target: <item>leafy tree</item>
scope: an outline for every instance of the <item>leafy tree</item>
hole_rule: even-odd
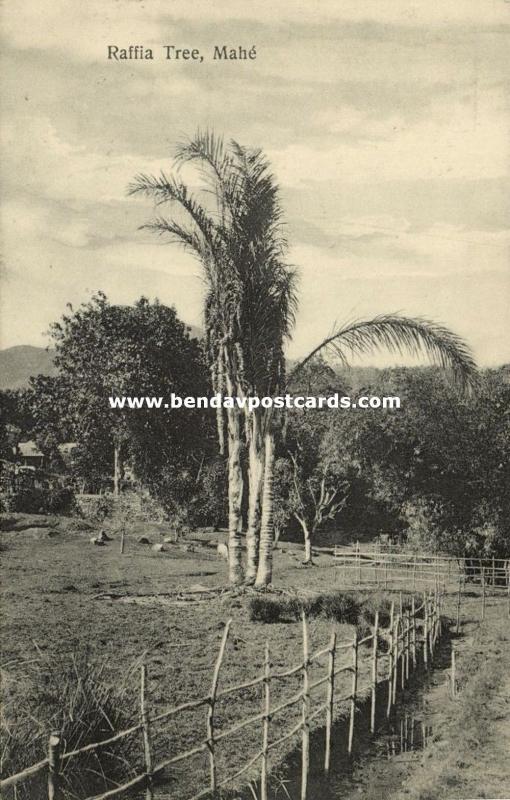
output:
[[[62,320],[52,326],[51,333],[55,346],[55,362],[60,374],[52,381],[40,378],[32,382],[34,408],[41,417],[41,425],[47,419],[52,397],[60,413],[60,437],[71,434],[79,446],[75,464],[81,469],[88,467],[91,475],[114,474],[115,491],[119,491],[123,465],[129,459],[141,481],[155,491],[169,465],[192,465],[197,470],[200,463],[198,453],[202,453],[209,437],[207,415],[199,410],[189,410],[185,413],[165,408],[111,409],[109,403],[110,396],[140,396],[169,398],[170,394],[200,396],[207,395],[207,378],[199,342],[190,338],[187,327],[177,318],[175,309],[142,298],[133,306],[111,306],[103,293],[98,293],[87,303],[63,316]]]

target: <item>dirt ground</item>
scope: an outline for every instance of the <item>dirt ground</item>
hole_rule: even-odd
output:
[[[99,529],[77,520],[32,518],[2,521],[2,669],[9,700],[30,708],[30,692],[26,688],[27,664],[42,657],[57,668],[62,659],[83,656],[90,664],[101,663],[112,685],[123,681],[128,687],[126,698],[134,721],[138,719],[139,667],[144,659],[149,672],[149,706],[154,713],[209,693],[212,673],[226,619],[233,619],[220,681],[220,689],[255,678],[262,673],[265,641],[269,642],[273,670],[283,670],[302,661],[302,633],[300,623],[267,624],[249,621],[248,597],[219,592],[215,598],[204,600],[200,590],[227,586],[226,564],[206,542],[215,536],[205,535],[191,546],[167,544],[165,552],[155,552],[138,541],[144,535],[153,543],[161,542],[170,532],[164,525],[135,524],[126,534],[124,555],[119,555],[119,534],[103,548],[90,544],[90,539]],[[315,568],[303,568],[301,548],[285,544],[275,554],[275,586],[290,591],[326,591],[341,587],[332,557],[323,553],[317,557]],[[201,708],[153,731],[157,761],[195,745],[205,734],[205,708]],[[206,756],[201,754],[175,768],[166,778],[169,789],[159,788],[157,798],[184,798],[203,788],[209,767]],[[260,724],[217,746],[219,780],[238,769],[260,746]],[[261,709],[261,690],[258,686],[218,703],[216,719],[219,731]],[[312,652],[327,646],[333,623],[317,617],[309,622]],[[508,733],[510,716],[507,703],[498,724],[502,728],[489,755],[496,764]],[[290,728],[299,719],[299,705],[272,721],[272,736]],[[292,696],[300,687],[299,676],[281,683],[274,693],[282,699]],[[352,641],[353,627],[335,623],[338,641]],[[508,636],[503,633],[507,620],[495,634],[507,637],[500,646],[509,667]],[[38,730],[40,757],[45,757],[46,729]],[[312,668],[312,682],[324,674],[325,660]],[[324,702],[324,685],[314,694],[314,703]],[[273,752],[273,764],[285,756],[285,748]],[[337,714],[346,713],[346,704],[337,703]],[[349,694],[349,676],[345,674],[345,695]],[[471,797],[505,797],[470,793]],[[424,790],[419,800],[429,798]],[[343,695],[341,682],[336,689]]]
[[[137,716],[139,668],[142,659],[149,665],[149,705],[154,714],[195,697],[208,696],[214,665],[226,619],[233,620],[220,680],[220,689],[252,679],[262,673],[265,640],[269,642],[273,670],[283,670],[302,661],[302,633],[300,623],[267,624],[249,621],[248,598],[219,594],[216,599],[201,600],[200,589],[227,586],[226,564],[206,542],[213,535],[203,536],[204,544],[194,542],[192,551],[169,543],[165,552],[155,552],[138,541],[144,534],[153,543],[162,542],[169,532],[164,526],[138,524],[126,534],[124,555],[119,554],[119,535],[102,548],[89,543],[98,529],[75,520],[26,518],[2,525],[25,529],[3,532],[3,565],[2,664],[11,699],[17,695],[24,704],[31,702],[23,679],[26,663],[41,656],[58,666],[62,659],[84,653],[91,664],[102,662],[112,684],[128,678],[134,720]],[[285,544],[275,555],[275,584],[286,589],[325,591],[333,587],[336,576],[331,556],[318,555],[315,568],[303,568],[301,548]],[[194,745],[205,734],[205,709],[198,710],[155,732],[156,757],[161,759]],[[247,729],[218,749],[219,779],[237,770],[260,746],[260,725],[254,730]],[[247,713],[257,713],[261,707],[261,686],[217,704],[217,728],[228,728]],[[207,758],[201,754],[172,773],[173,783],[185,782],[190,793],[203,787],[208,770]],[[312,652],[327,646],[333,623],[319,618],[310,621],[309,632]],[[297,705],[274,719],[273,734],[290,728],[299,719],[300,709]],[[294,694],[301,687],[299,675],[283,682],[274,692],[282,700]],[[349,625],[335,624],[339,641],[352,641],[353,628]],[[324,674],[325,659],[311,669],[311,681]],[[179,600],[175,593],[192,590],[199,600]],[[40,753],[43,758],[46,739],[41,735]],[[323,703],[324,685],[315,699]],[[274,751],[274,761],[285,753]]]

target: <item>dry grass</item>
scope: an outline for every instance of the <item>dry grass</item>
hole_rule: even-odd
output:
[[[14,670],[7,666],[2,670],[3,695],[1,733],[2,776],[14,774],[28,765],[44,758],[49,731],[60,731],[67,751],[78,749],[85,745],[103,740],[133,723],[133,700],[127,688],[127,683],[112,683],[106,662],[92,664],[86,652],[69,658],[49,657],[38,651],[34,658],[17,664]],[[134,747],[133,737],[128,737],[120,742],[86,755],[70,759],[64,768],[62,790],[64,798],[91,795],[112,787],[137,765],[139,749]],[[17,788],[17,794],[11,789],[6,791],[5,797],[14,796],[19,800],[45,796],[46,777],[43,771]]]
[[[425,752],[422,766],[415,771],[406,785],[405,792],[399,798],[410,800],[463,800],[467,798],[510,798],[510,623],[506,615],[505,603],[495,602],[489,611],[484,624],[466,623],[459,642],[458,667],[460,693],[456,700],[448,699],[434,717],[434,743]],[[478,611],[478,603],[474,603],[473,608],[475,618]],[[469,603],[465,610],[469,613]]]

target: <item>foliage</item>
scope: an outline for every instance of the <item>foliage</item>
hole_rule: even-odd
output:
[[[69,305],[69,312],[50,328],[55,347],[55,362],[60,374],[55,378],[38,377],[31,380],[29,402],[34,418],[33,432],[44,451],[55,452],[58,443],[71,439],[78,445],[72,455],[70,469],[77,478],[86,478],[90,489],[97,491],[105,487],[113,472],[114,448],[119,451],[121,463],[131,462],[138,478],[152,489],[156,487],[168,462],[198,468],[198,454],[207,449],[211,425],[206,412],[187,409],[185,414],[168,408],[112,409],[108,403],[111,396],[141,396],[170,398],[170,394],[202,396],[207,394],[208,382],[200,344],[189,336],[188,328],[178,319],[175,309],[142,298],[132,306],[113,306],[101,292],[75,310]]]
[[[339,592],[334,592],[319,594],[312,598],[292,597],[273,597],[263,596],[251,598],[249,602],[250,620],[267,624],[294,622],[300,619],[303,613],[310,618],[319,617],[342,623],[356,626],[359,632],[365,634],[373,623],[375,611],[379,611],[381,625],[387,625],[390,617],[391,598],[381,595],[374,595],[357,592]],[[411,597],[403,596],[403,609],[411,608]]]
[[[132,702],[125,682],[120,684],[108,682],[105,663],[90,664],[86,652],[75,656],[49,661],[41,654],[38,658],[30,660],[19,674],[5,673],[3,690],[2,741],[2,772],[5,776],[13,774],[45,757],[49,730],[59,730],[68,751],[108,738],[114,733],[128,727],[134,721],[127,709]],[[116,780],[120,783],[136,769],[140,748],[135,738],[129,737],[110,746],[71,760],[65,770],[62,791],[63,800],[69,800],[78,796],[95,794],[112,787],[109,781]],[[19,800],[47,796],[47,778],[44,771],[18,787],[16,796]],[[19,696],[30,697],[30,713],[25,704],[19,702]]]
[[[2,511],[8,512],[42,514],[72,514],[76,508],[75,496],[73,490],[69,487],[56,485],[43,488],[35,487],[24,487],[2,494],[1,499]]]

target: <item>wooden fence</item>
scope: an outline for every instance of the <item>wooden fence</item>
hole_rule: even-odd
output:
[[[144,765],[143,771],[125,783],[86,800],[106,800],[120,795],[137,786],[145,789],[147,800],[154,798],[154,779],[166,769],[204,752],[208,754],[209,773],[206,785],[189,800],[209,797],[250,770],[258,775],[259,800],[268,800],[269,757],[272,750],[295,737],[301,738],[301,800],[307,800],[310,763],[310,733],[312,721],[318,728],[324,720],[324,772],[329,772],[333,744],[335,704],[346,701],[349,705],[347,752],[352,754],[360,701],[367,697],[370,705],[370,730],[375,733],[377,704],[381,702],[381,685],[386,686],[383,713],[389,716],[398,694],[406,685],[413,670],[421,663],[426,667],[430,664],[441,629],[442,594],[437,590],[425,593],[418,607],[413,596],[409,608],[404,608],[401,593],[399,603],[392,603],[387,627],[382,626],[377,611],[370,634],[361,638],[356,634],[351,641],[338,643],[334,629],[326,646],[310,654],[307,618],[302,615],[303,658],[300,663],[283,671],[274,671],[271,666],[269,646],[266,642],[262,675],[242,684],[220,689],[219,679],[232,620],[226,623],[213,672],[210,694],[155,714],[150,714],[146,699],[147,669],[142,665],[140,680],[140,718],[137,724],[106,739],[70,752],[62,751],[60,732],[51,732],[47,758],[0,782],[0,789],[17,786],[43,770],[48,774],[48,800],[58,800],[61,796],[61,778],[63,766],[71,759],[81,754],[99,750],[139,731]],[[202,706],[206,713],[206,737],[187,751],[172,754],[158,763],[154,763],[151,731],[155,725]],[[235,774],[219,777],[217,769],[216,744],[252,725],[260,725],[261,747]],[[261,686],[262,701],[260,711],[241,720],[226,730],[218,726],[215,711],[219,699],[256,686]],[[299,722],[277,738],[271,738],[273,716],[292,706],[301,706]],[[274,684],[292,676],[301,676],[301,689],[291,697],[279,702],[273,694]],[[351,688],[347,695],[339,697],[335,678],[341,673],[351,674]],[[310,668],[315,662],[322,665],[325,660],[325,672],[318,680],[311,681]],[[312,691],[323,686],[323,699],[315,708],[311,701]],[[363,675],[362,662],[371,669],[369,685],[360,686]],[[369,660],[361,658],[361,646],[368,648]],[[342,655],[347,659],[347,663],[338,663]],[[172,791],[166,787],[166,798]]]
[[[374,584],[388,588],[395,583],[404,582],[407,588],[415,590],[420,584],[439,586],[444,590],[449,584],[463,582],[465,588],[509,594],[510,588],[510,559],[495,559],[466,558],[424,554],[378,552],[357,545],[355,549],[336,547],[334,551],[335,563],[346,584]]]

